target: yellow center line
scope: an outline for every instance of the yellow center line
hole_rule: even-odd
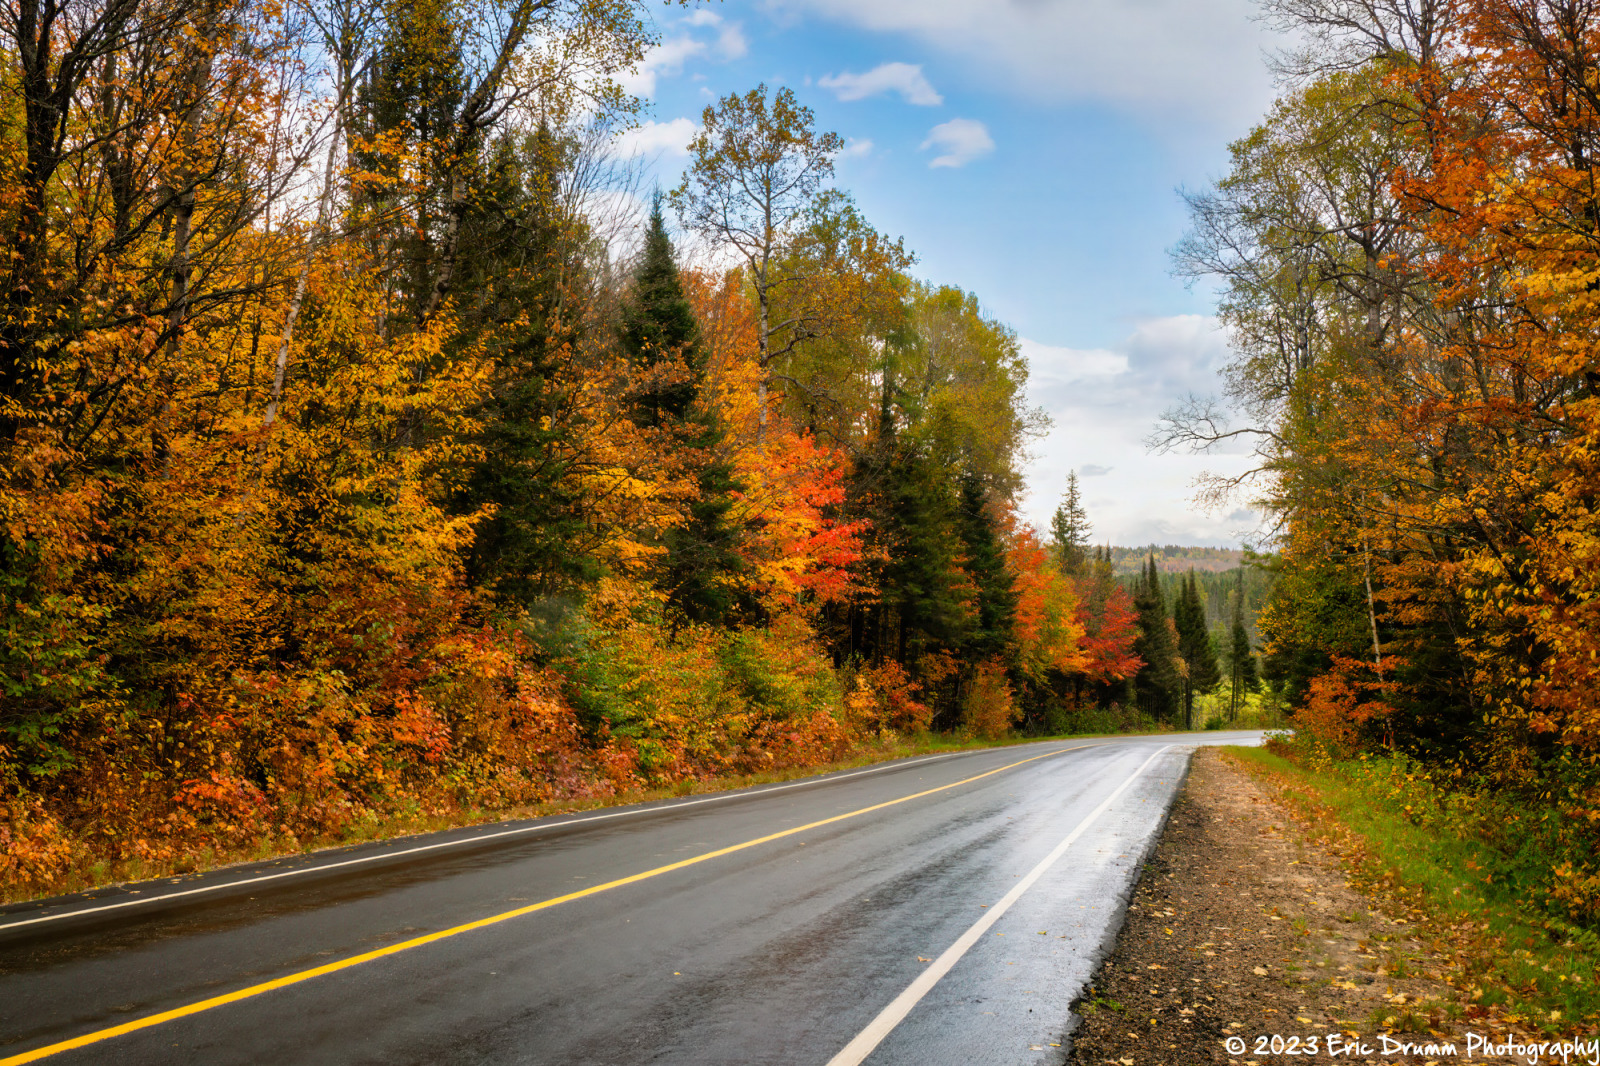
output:
[[[0,1060],[0,1066],[18,1066],[71,1050],[203,1012],[332,973],[616,888],[631,884],[772,841],[955,788],[1037,760],[1090,746],[1077,745],[1021,760],[972,777],[697,855],[686,859],[415,938],[165,1011]]]

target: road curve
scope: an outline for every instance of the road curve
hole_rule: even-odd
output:
[[[1213,733],[1051,742],[909,760],[791,783],[565,817],[478,827],[0,909],[0,1066],[36,1060],[59,1064],[250,1063],[811,1064],[1063,1063],[1069,1007],[1116,928],[1135,869],[1164,818],[1196,743],[1256,743],[1259,733]]]

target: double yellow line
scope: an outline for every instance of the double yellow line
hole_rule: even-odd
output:
[[[729,846],[655,868],[404,941],[389,946],[302,971],[50,1045],[0,1060],[0,1066],[18,1066],[233,1003],[503,922],[626,885],[642,881],[769,842],[962,786],[1031,762],[1088,746],[1079,745],[1024,759],[958,781]]]

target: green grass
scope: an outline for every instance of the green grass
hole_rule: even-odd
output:
[[[1511,865],[1528,863],[1526,851],[1512,855],[1444,818],[1419,817],[1417,789],[1427,787],[1408,777],[1406,789],[1393,788],[1394,768],[1380,760],[1323,761],[1315,769],[1265,748],[1223,748],[1240,764],[1279,789],[1283,798],[1319,825],[1331,817],[1351,838],[1337,841],[1359,886],[1423,925],[1435,940],[1435,952],[1456,953],[1464,968],[1456,978],[1471,1005],[1499,1008],[1508,1021],[1522,1022],[1552,1033],[1580,1029],[1600,1018],[1600,939],[1594,932],[1551,917],[1530,906]],[[1398,959],[1401,970],[1413,965]]]

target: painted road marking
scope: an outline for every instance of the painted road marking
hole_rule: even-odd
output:
[[[0,922],[0,934],[15,928],[228,889],[412,855],[448,848],[608,819],[674,810],[702,804],[755,796],[798,787],[819,785],[867,774],[911,766],[971,753],[953,752],[906,761],[897,761],[833,776],[805,780],[752,791],[729,792],[699,799],[648,807],[642,807],[573,819],[542,821],[537,824],[396,851],[390,851],[337,862],[305,866],[290,870],[190,889],[72,910],[10,922]]]
[[[318,967],[299,972],[95,1032],[2,1059],[0,1066],[18,1066],[209,1010],[449,938],[657,876],[769,842],[952,789],[1034,761],[1092,746],[1079,745],[1069,748],[1057,749],[947,784],[715,850],[652,869],[415,938]]]
[[[1060,843],[996,904],[987,909],[982,917],[926,969],[842,1050],[830,1060],[827,1066],[858,1066],[909,1013],[912,1009],[983,935],[1068,849],[1144,772],[1156,759],[1174,745],[1167,745],[1152,755],[1069,833]]]

